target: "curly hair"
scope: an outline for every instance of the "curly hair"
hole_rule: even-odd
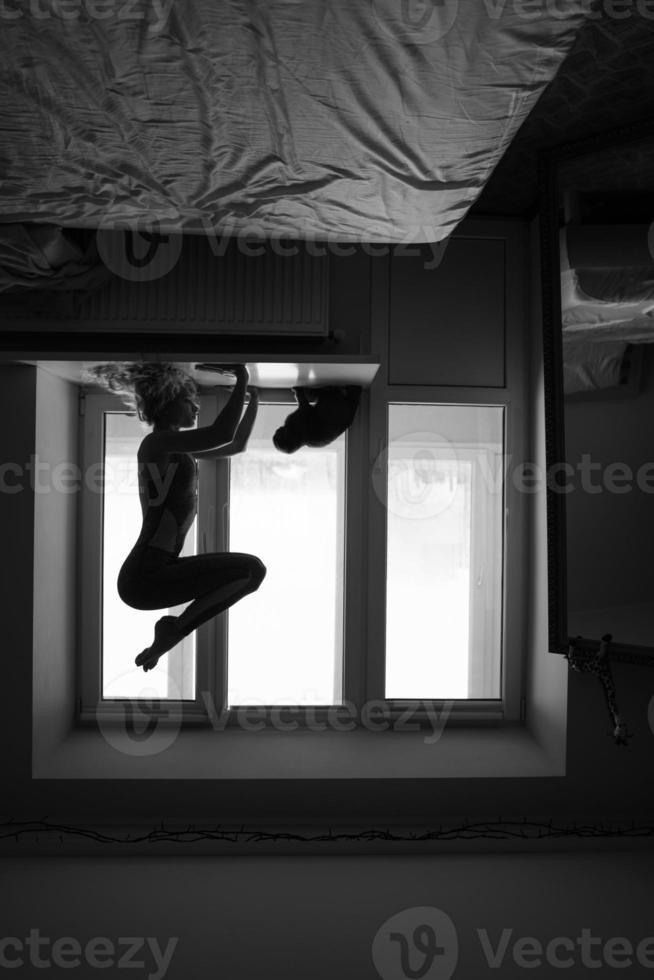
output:
[[[197,395],[197,387],[195,381],[175,364],[163,362],[163,363],[112,362],[95,366],[84,372],[85,380],[99,383],[104,387],[122,396],[129,406],[135,410],[139,418],[148,425],[154,424],[164,411],[182,394]]]

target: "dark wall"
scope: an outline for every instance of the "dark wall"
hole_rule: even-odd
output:
[[[14,493],[14,488],[24,472],[35,443],[36,427],[36,373],[32,367],[0,367],[0,464],[2,468],[2,491],[0,495],[0,532],[4,559],[0,564],[0,619],[4,625],[4,633],[1,643],[5,691],[2,700],[9,710],[0,712],[0,735],[6,808],[10,809],[18,803],[31,765],[32,656],[31,652],[33,588],[34,510],[33,494],[24,490]]]
[[[478,852],[450,856],[319,858],[188,858],[48,859],[40,863],[12,859],[4,864],[0,935],[22,944],[2,950],[9,960],[20,956],[28,965],[14,971],[14,976],[123,976],[115,961],[130,949],[126,937],[137,946],[128,975],[151,980],[187,980],[196,978],[350,980],[405,980],[431,964],[427,978],[463,980],[490,978],[547,977],[619,974],[630,978],[650,975],[654,957],[650,894],[654,859],[652,852],[490,854]],[[71,936],[85,952],[91,940],[106,939],[103,958],[113,960],[114,968],[30,967],[30,951],[23,941],[38,929],[40,959],[51,960],[55,941]],[[414,935],[420,925],[431,925],[439,951],[428,958],[429,933]],[[402,969],[399,937],[404,936],[414,974]],[[569,948],[547,945],[561,936]],[[648,936],[651,942],[641,949],[639,964],[636,949]]]
[[[654,478],[654,349],[645,344],[645,361],[641,390],[633,397],[588,399],[566,400],[566,457],[573,465],[585,454],[605,469],[615,463],[625,464],[635,476],[644,464],[649,464],[649,491],[640,490],[634,481],[615,482],[618,488],[629,487],[628,492],[611,492],[611,486],[601,481],[599,472],[594,472],[589,483],[594,492],[585,492],[575,484],[575,490],[566,497],[568,555],[570,575],[569,598],[571,609],[577,610],[652,602],[654,590]]]
[[[654,808],[653,734],[648,714],[654,689],[654,671],[640,667],[619,665],[615,669],[619,705],[634,739],[628,748],[616,748],[611,736],[611,726],[599,684],[591,675],[569,675],[567,775],[558,778],[326,781],[322,780],[272,781],[151,780],[144,784],[134,780],[32,780],[31,775],[32,613],[31,602],[33,543],[32,502],[28,491],[17,495],[0,494],[3,533],[10,559],[3,564],[5,587],[0,595],[0,615],[7,631],[3,639],[5,696],[0,728],[4,783],[4,813],[31,818],[37,815],[64,816],[77,822],[105,820],[154,822],[163,816],[240,822],[264,821],[342,825],[394,823],[432,825],[469,816],[517,815],[561,819],[619,817],[630,819],[651,816]],[[14,370],[0,389],[3,418],[3,454],[8,460],[28,458],[34,443],[34,371],[27,367]],[[333,307],[341,324],[368,332],[370,315],[368,269],[370,258],[363,256],[338,277]]]

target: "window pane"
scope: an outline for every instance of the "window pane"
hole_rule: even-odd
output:
[[[400,699],[499,699],[501,687],[503,524],[503,407],[491,406],[407,405],[389,405],[389,434],[387,508],[386,698]]]
[[[268,572],[259,590],[229,610],[228,704],[333,704],[342,702],[343,568],[345,465],[345,436],[323,449],[304,448],[289,456],[273,448],[272,435],[292,409],[289,405],[261,405],[247,452],[230,459],[230,547],[232,551],[252,553],[262,560]]]
[[[116,585],[120,567],[135,543],[141,527],[141,512],[138,493],[137,450],[146,433],[136,416],[122,413],[106,413],[105,418],[104,460],[105,464],[103,540],[103,584],[102,589],[103,617],[102,696],[107,699],[138,697],[195,699],[195,633],[162,657],[154,669],[146,673],[134,664],[135,657],[152,642],[155,622],[163,615],[179,613],[186,605],[175,608],[150,611],[135,610],[124,604],[118,595]],[[195,522],[188,534],[182,554],[196,554],[196,526]]]

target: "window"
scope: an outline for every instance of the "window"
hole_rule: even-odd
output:
[[[388,410],[388,464],[386,468],[386,620],[385,697],[392,699],[497,699],[501,698],[503,450],[503,406],[391,404]]]
[[[178,668],[174,684],[195,684],[195,699],[182,708],[189,717],[207,720],[207,691],[217,712],[225,712],[229,724],[241,706],[355,710],[357,721],[364,705],[375,704],[395,719],[411,707],[413,720],[444,707],[452,724],[523,721],[523,660],[527,638],[530,497],[512,479],[532,439],[522,231],[478,226],[454,244],[436,271],[421,256],[399,255],[371,263],[369,331],[361,329],[361,346],[379,354],[380,368],[345,439],[327,448],[286,457],[273,451],[269,438],[292,401],[290,392],[267,390],[248,454],[215,464],[201,461],[197,550],[244,550],[259,555],[269,571],[261,589],[197,632],[194,673]],[[91,587],[101,548],[98,513],[83,531],[92,568],[82,575],[85,589]],[[86,412],[89,460],[100,459],[99,427]],[[86,685],[85,704],[98,705],[99,676]],[[90,636],[88,662],[99,661],[100,637]],[[217,409],[207,396],[203,410],[207,419]],[[94,604],[82,601],[85,617]]]
[[[97,479],[87,481],[82,510],[83,563],[82,578],[82,717],[135,698],[179,703],[188,718],[205,716],[208,698],[214,707],[249,705],[337,705],[343,702],[346,443],[345,435],[323,449],[305,448],[288,457],[274,449],[271,436],[292,408],[290,392],[271,392],[262,401],[246,453],[227,460],[200,461],[198,518],[189,532],[182,555],[226,550],[253,553],[267,565],[266,586],[233,606],[226,615],[204,625],[165,656],[155,670],[145,673],[134,665],[134,656],[151,642],[154,624],[160,616],[182,610],[135,611],[121,601],[115,588],[120,566],[136,541],[141,524],[136,457],[139,443],[149,430],[114,397],[89,391],[84,398],[83,470]],[[202,395],[199,425],[209,424],[220,407],[216,395]]]
[[[342,703],[345,470],[345,436],[323,449],[303,448],[288,458],[273,447],[271,438],[288,413],[289,405],[262,404],[246,452],[231,459],[229,466],[229,550],[257,554],[267,567],[265,586],[229,611],[227,653],[228,705],[328,705]]]
[[[229,717],[240,707],[328,707],[380,699],[391,713],[447,702],[451,715],[500,718],[507,715],[504,571],[506,566],[504,461],[507,422],[505,396],[496,393],[496,403],[437,400],[437,389],[412,391],[394,386],[372,398],[371,429],[381,447],[367,480],[359,419],[347,435],[321,450],[307,448],[289,457],[273,449],[271,436],[291,408],[290,392],[266,392],[246,453],[227,460],[200,461],[199,516],[186,541],[184,555],[224,549],[258,555],[269,571],[261,589],[191,635],[146,675],[133,664],[134,656],[150,642],[154,621],[166,611],[142,612],[127,608],[114,589],[118,570],[139,534],[140,516],[135,460],[137,447],[147,430],[110,395],[87,393],[83,428],[84,471],[103,465],[102,492],[85,492],[83,506],[84,567],[82,576],[83,718],[111,711],[122,702],[136,697],[177,704],[188,720],[205,720],[211,710]],[[200,424],[207,424],[219,409],[215,394],[202,396]],[[368,613],[362,599],[368,581]]]
[[[371,439],[377,450],[373,457],[369,528],[369,584],[368,645],[367,687],[370,697],[383,701],[396,716],[409,709],[414,717],[431,708],[445,708],[451,723],[517,721],[521,710],[521,585],[508,574],[517,570],[524,538],[519,529],[521,501],[506,478],[509,439],[517,443],[508,412],[510,399],[505,389],[457,389],[378,385],[371,398]],[[511,509],[515,515],[515,533],[509,536],[507,515]]]
[[[116,582],[121,565],[137,538],[141,526],[136,453],[145,432],[136,416],[112,410],[102,411],[104,480],[102,496],[101,637],[101,685],[102,699],[137,698],[143,690],[143,672],[134,670],[134,656],[152,641],[154,624],[165,611],[137,611],[125,605],[116,592]],[[149,672],[147,683],[153,697],[165,699],[195,700],[196,634],[192,634],[167,655],[166,669]],[[197,520],[187,535],[182,555],[197,554]],[[184,607],[167,611],[174,615]]]

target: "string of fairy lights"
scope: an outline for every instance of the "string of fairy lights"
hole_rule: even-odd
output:
[[[209,842],[238,845],[243,844],[283,842],[301,844],[365,842],[414,843],[485,840],[494,841],[538,841],[572,839],[643,839],[654,837],[654,823],[585,823],[559,824],[553,821],[505,820],[501,818],[493,821],[469,822],[426,830],[394,830],[390,828],[376,828],[348,831],[330,828],[320,831],[265,830],[245,827],[234,828],[187,825],[183,827],[166,827],[163,823],[149,829],[118,832],[89,826],[74,826],[45,820],[20,821],[11,819],[0,823],[0,841],[20,843],[26,841],[30,843],[85,841],[101,845],[136,845],[165,843],[182,844]]]

